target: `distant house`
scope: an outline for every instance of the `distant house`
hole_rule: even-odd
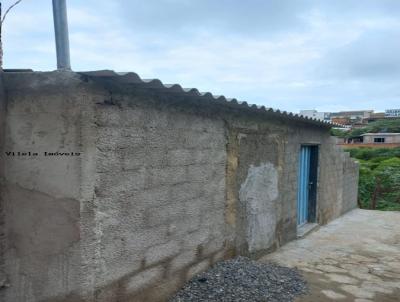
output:
[[[400,117],[400,109],[386,109],[385,112],[385,117]]]
[[[363,138],[362,142],[367,144],[374,143],[380,143],[378,144],[386,143],[390,144],[391,143],[399,143],[400,145],[400,133],[366,133],[360,136],[364,137]]]
[[[351,123],[350,118],[346,117],[333,117],[332,119],[331,117],[331,122],[335,124],[347,125],[351,125]]]
[[[372,118],[373,120],[380,119],[385,119],[385,113],[376,113],[372,110],[345,111],[335,112],[319,112],[316,110],[300,110],[300,115],[306,117],[319,119],[320,120],[329,121],[335,124],[339,124],[343,125],[354,126],[357,128],[357,126],[362,127],[366,124],[368,120]]]
[[[361,110],[357,111],[344,111],[332,113],[330,115],[331,120],[334,118],[345,118],[350,120],[351,121],[360,121],[366,118],[368,118],[375,112],[372,110]]]
[[[359,136],[353,137],[348,138],[344,139],[344,143],[339,143],[348,147],[354,147],[358,146],[363,147],[400,147],[400,133],[366,133]]]
[[[381,120],[395,120],[400,119],[400,116],[388,116],[384,114],[386,113],[377,113],[372,115],[371,116],[371,117],[363,120],[364,124],[367,124]]]
[[[344,126],[348,126],[352,128],[364,128],[367,124],[381,120],[396,119],[400,119],[400,109],[388,109],[383,112],[376,112],[376,113],[372,110],[345,111],[335,112],[319,112],[316,110],[300,110],[300,115],[311,118],[315,118],[320,120],[329,121],[335,124],[340,124]]]

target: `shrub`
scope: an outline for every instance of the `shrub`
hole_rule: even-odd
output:
[[[368,153],[357,151],[353,152],[354,157],[369,158],[367,159],[360,159],[359,196],[359,203],[362,208],[367,208],[385,210],[400,210],[400,157],[385,157],[382,155],[392,155],[400,150],[396,150],[386,153],[382,152],[378,152],[374,154],[378,157],[371,157],[370,155],[375,153]]]

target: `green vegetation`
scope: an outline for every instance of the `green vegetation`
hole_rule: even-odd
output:
[[[375,162],[380,162],[387,159],[396,157],[400,159],[400,148],[354,148],[345,150],[350,152],[350,156],[357,159],[365,161],[371,160]]]
[[[365,126],[367,127],[354,129],[350,131],[345,131],[338,129],[331,129],[331,135],[345,138],[356,137],[361,135],[365,133],[376,133],[380,132],[389,133],[400,133],[400,119],[395,119],[391,120],[378,120]]]
[[[351,131],[348,131],[336,128],[331,128],[331,135],[334,136],[340,137],[343,138],[349,137],[348,136]]]
[[[400,148],[387,149],[387,148],[356,148],[352,149],[349,149],[351,156],[357,159],[360,163],[359,197],[359,204],[361,208],[384,210],[395,210],[400,211]]]
[[[360,163],[359,196],[359,204],[361,208],[385,210],[396,210],[400,211],[400,148],[365,148],[359,148],[347,149],[352,157],[357,159]],[[354,129],[350,131],[344,131],[340,129],[332,129],[331,134],[338,137],[347,138],[356,137],[366,133],[376,133],[380,132],[389,133],[400,133],[400,119],[389,119],[387,120],[378,120],[367,125],[364,128]]]

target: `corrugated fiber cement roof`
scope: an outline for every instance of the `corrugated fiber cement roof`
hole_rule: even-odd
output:
[[[117,72],[110,70],[101,70],[97,71],[79,72],[78,73],[89,77],[112,78],[116,78],[117,80],[125,83],[140,84],[147,88],[167,89],[168,91],[186,94],[189,96],[195,96],[207,99],[210,99],[230,107],[251,109],[262,112],[266,112],[281,116],[290,119],[327,127],[341,127],[342,125],[329,122],[301,115],[253,104],[248,104],[247,102],[239,101],[234,98],[226,98],[225,96],[215,95],[209,92],[201,92],[195,88],[183,88],[178,84],[164,84],[158,79],[141,79],[138,74],[131,72]]]

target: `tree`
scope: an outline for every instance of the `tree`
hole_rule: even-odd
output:
[[[8,7],[3,16],[2,13],[2,3],[0,2],[0,41],[0,69],[4,68],[3,67],[3,53],[2,36],[2,32],[3,24],[7,15],[11,10],[12,9],[21,2],[22,2],[22,0],[18,0]]]

